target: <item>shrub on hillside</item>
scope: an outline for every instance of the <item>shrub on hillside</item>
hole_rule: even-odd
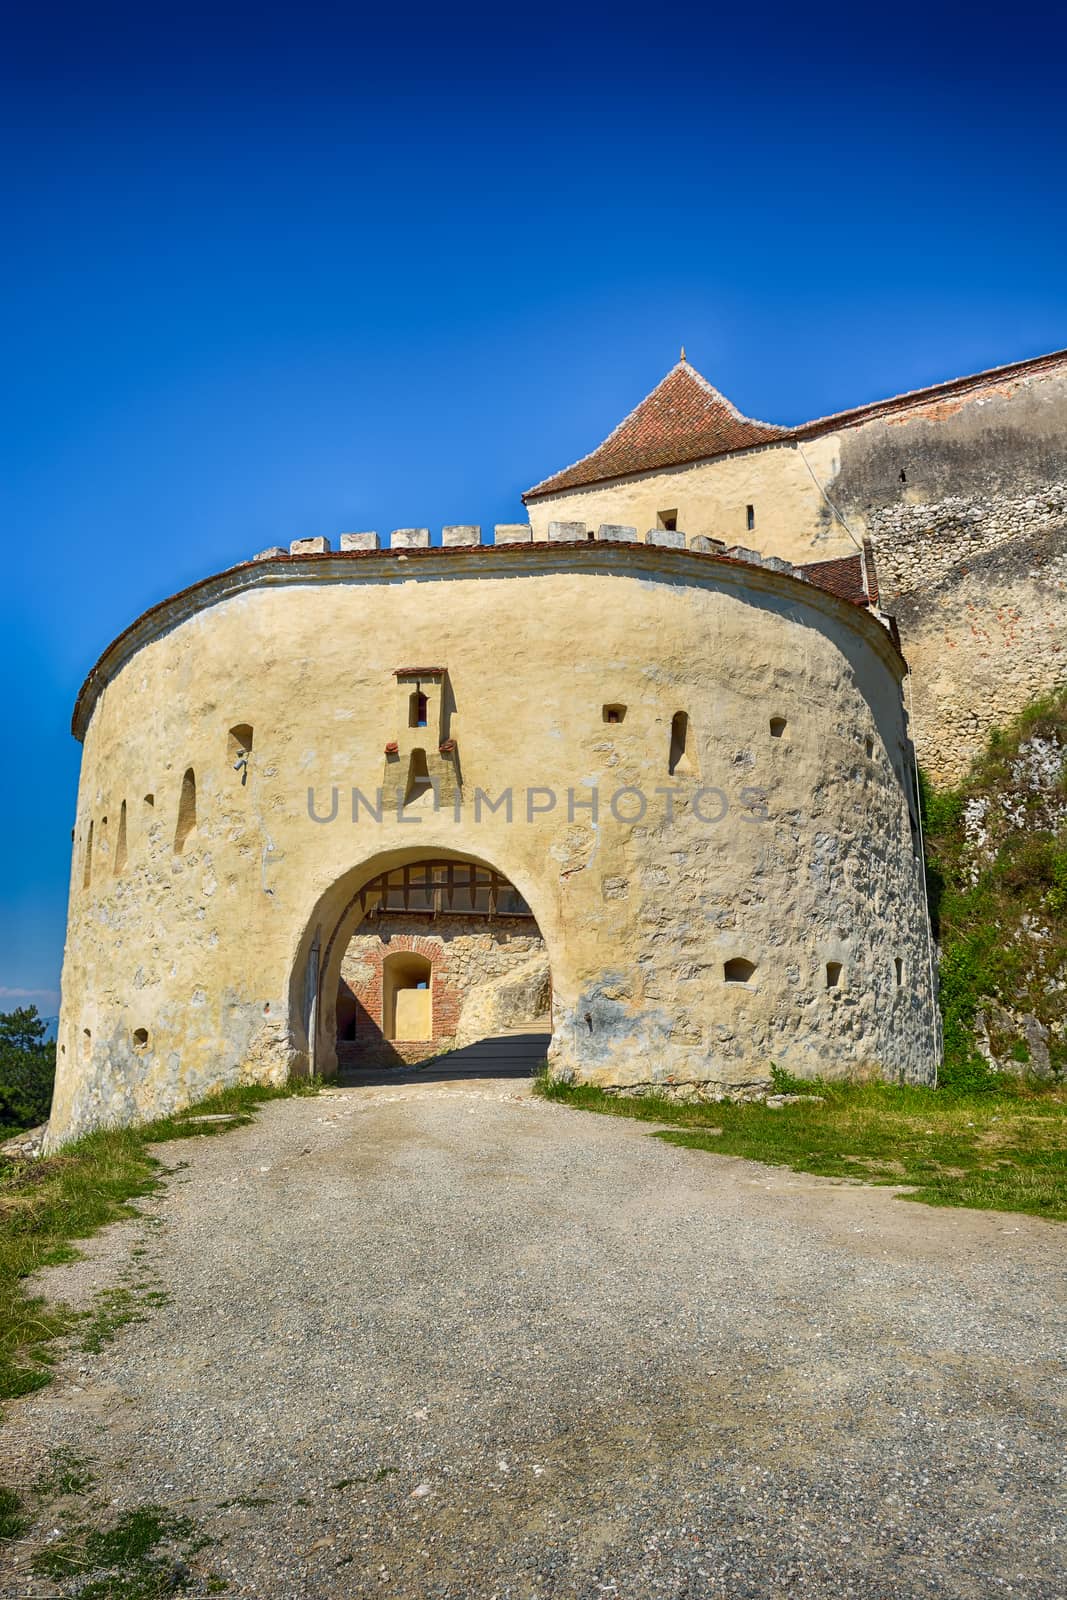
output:
[[[940,980],[945,1046],[944,1085],[971,1089],[994,1084],[993,1064],[1006,1072],[1035,1072],[1047,1078],[1062,1077],[1067,1067],[1067,694],[1067,687],[1029,707],[1009,728],[995,732],[963,782],[951,792],[938,792],[923,784],[928,881],[934,929],[940,945]]]

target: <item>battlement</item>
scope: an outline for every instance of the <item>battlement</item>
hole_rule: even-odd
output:
[[[594,529],[581,522],[550,522],[546,538],[536,539],[531,524],[496,524],[484,538],[480,525],[448,525],[442,528],[440,546],[432,545],[430,528],[399,528],[382,537],[376,530],[340,533],[336,550],[326,536],[295,538],[287,548],[275,545],[255,554],[253,561],[373,552],[402,554],[414,550],[466,551],[512,545],[645,545],[702,554],[771,570],[828,590],[858,604],[869,605],[877,602],[877,594],[862,555],[835,561],[797,565],[779,557],[704,535],[688,537],[685,531],[655,527],[640,536],[636,527],[605,523]]]

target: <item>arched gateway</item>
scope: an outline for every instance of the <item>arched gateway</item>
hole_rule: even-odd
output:
[[[453,851],[427,854],[415,848],[376,855],[333,883],[313,909],[294,968],[290,1012],[301,1017],[299,1036],[313,1072],[332,1077],[341,1059],[348,1065],[404,1065],[470,1042],[496,1027],[543,1020],[549,1009],[549,953],[534,912],[521,891],[488,862]]]
[[[336,1071],[344,957],[355,938],[378,939],[382,1036],[437,1025],[417,985],[435,981],[433,927],[386,950],[384,914],[447,918],[465,893],[499,919],[503,884],[532,919],[552,973],[552,1069],[623,1091],[647,1084],[677,1095],[750,1093],[767,1084],[773,1061],[800,1075],[870,1073],[926,1082],[935,1074],[937,1029],[911,758],[901,698],[904,661],[856,572],[805,572],[749,553],[680,547],[685,535],[657,530],[641,545],[623,528],[595,540],[555,526],[550,542],[505,529],[498,543],[434,546],[409,531],[381,552],[373,536],[352,536],[339,554],[312,540],[227,570],[148,612],[106,651],[79,696],[73,727],[84,748],[74,847],[52,1144],[100,1124],[160,1115],[231,1081],[279,1082],[291,1073]]]

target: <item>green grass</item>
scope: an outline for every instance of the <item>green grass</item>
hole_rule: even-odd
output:
[[[24,1514],[22,1500],[18,1494],[7,1488],[0,1488],[0,1540],[11,1540],[20,1537],[29,1524],[30,1518]]]
[[[331,1489],[335,1491],[342,1491],[350,1487],[383,1482],[392,1476],[396,1475],[399,1469],[392,1467],[378,1468],[372,1475],[347,1477],[331,1485]]]
[[[137,1214],[135,1202],[156,1189],[166,1172],[150,1147],[158,1142],[192,1136],[213,1137],[248,1123],[259,1104],[294,1093],[317,1092],[318,1084],[297,1079],[290,1087],[278,1088],[247,1086],[227,1089],[182,1113],[136,1128],[98,1130],[43,1161],[0,1160],[0,1400],[25,1394],[50,1382],[51,1342],[84,1324],[84,1349],[97,1349],[126,1322],[144,1317],[146,1307],[158,1302],[158,1287],[148,1284],[106,1291],[91,1313],[77,1313],[25,1294],[25,1279],[39,1268],[76,1258],[76,1243],[110,1222]],[[232,1113],[233,1121],[190,1123],[191,1116]]]
[[[657,1097],[623,1098],[589,1086],[561,1084],[542,1074],[535,1088],[547,1100],[598,1113],[668,1124],[668,1130],[656,1134],[666,1142],[841,1179],[911,1187],[905,1198],[929,1204],[1025,1213],[1067,1221],[1067,1088],[1004,1084],[975,1093],[874,1084],[856,1085],[798,1084],[789,1086],[823,1097],[821,1103],[797,1103],[773,1109],[761,1103],[683,1105]]]
[[[90,1463],[65,1447],[57,1447],[51,1451],[46,1466],[42,1468],[32,1486],[34,1493],[41,1498],[80,1497],[89,1494],[95,1486],[95,1480],[89,1468]]]
[[[150,1309],[169,1303],[170,1296],[156,1286],[153,1280],[131,1284],[127,1283],[101,1291],[88,1315],[88,1321],[81,1329],[80,1348],[87,1353],[96,1354],[115,1337],[122,1327],[146,1320]]]
[[[146,1504],[115,1513],[107,1497],[89,1498],[96,1484],[89,1463],[64,1446],[51,1450],[48,1460],[30,1487],[33,1509],[14,1491],[0,1488],[0,1539],[21,1540],[34,1523],[49,1532],[47,1542],[23,1558],[32,1573],[56,1586],[48,1591],[90,1600],[157,1600],[188,1590],[195,1581],[208,1593],[224,1593],[229,1584],[219,1573],[195,1572],[189,1563],[212,1543],[194,1520],[160,1505]],[[70,1500],[81,1500],[87,1503],[72,1507]]]
[[[207,1545],[190,1519],[170,1513],[161,1507],[148,1505],[122,1514],[110,1528],[98,1528],[82,1523],[32,1556],[32,1572],[57,1583],[76,1582],[79,1600],[152,1600],[186,1590],[194,1577],[186,1561]]]

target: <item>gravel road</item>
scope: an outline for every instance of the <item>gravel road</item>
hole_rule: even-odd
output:
[[[125,1273],[163,1280],[172,1298],[90,1356],[72,1347],[53,1386],[10,1406],[3,1439],[7,1478],[27,1480],[49,1446],[89,1457],[112,1513],[153,1501],[191,1515],[215,1542],[194,1558],[191,1594],[209,1593],[209,1573],[229,1580],[226,1594],[258,1600],[352,1600],[369,1595],[430,1600],[685,1600],[1008,1595],[1063,1600],[1063,1555],[1063,1228],[1023,1217],[931,1209],[873,1190],[666,1146],[643,1125],[542,1104],[519,1082],[463,1081],[348,1089],[267,1105],[251,1127],[159,1148],[174,1172],[139,1222],[118,1224],[90,1245],[87,1260],[46,1274],[48,1293],[81,1302]],[[59,1504],[5,1558],[4,1599],[59,1592],[25,1573],[28,1552],[80,1507]]]

